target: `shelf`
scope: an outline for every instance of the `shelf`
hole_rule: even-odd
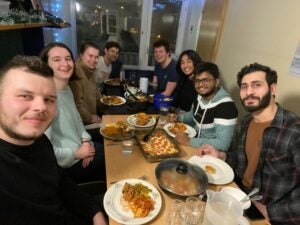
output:
[[[59,25],[51,23],[23,23],[25,24],[21,24],[5,25],[0,25],[0,31],[8,30],[25,29],[31,28],[44,27],[61,28],[71,27],[69,23],[67,23]]]

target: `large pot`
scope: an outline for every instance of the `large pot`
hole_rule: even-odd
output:
[[[160,162],[155,169],[155,173],[157,181],[161,189],[167,192],[175,195],[181,197],[198,196],[205,193],[208,185],[208,179],[206,173],[199,166],[193,165],[188,162],[184,160],[171,158]]]

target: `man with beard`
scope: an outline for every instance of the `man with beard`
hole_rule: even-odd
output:
[[[266,218],[270,220],[271,224],[275,225],[279,224],[292,225],[300,224],[300,119],[294,114],[284,109],[275,102],[275,95],[277,83],[277,73],[269,67],[255,63],[243,68],[237,75],[241,101],[244,106],[251,114],[245,117],[236,133],[228,152],[221,152],[209,145],[203,146],[198,149],[198,154],[201,155],[209,154],[227,161],[234,169],[236,181],[246,192],[254,187],[258,187],[261,194],[265,197],[259,202],[253,202],[256,206]]]
[[[53,78],[53,71],[37,57],[23,56],[16,56],[5,65],[0,71],[0,174],[0,224],[11,225],[21,224],[26,225],[38,224],[49,225],[86,225],[91,224],[103,225],[107,224],[100,209],[94,201],[79,191],[76,185],[63,172],[57,163],[51,143],[43,133],[49,126],[55,116],[56,110],[56,90]]]
[[[235,104],[227,91],[220,86],[219,71],[217,65],[208,62],[204,62],[197,65],[194,71],[195,76],[194,81],[194,86],[198,94],[197,98],[193,102],[191,110],[185,113],[179,115],[179,121],[194,126],[197,131],[197,136],[193,138],[189,138],[184,132],[177,132],[175,138],[179,144],[190,145],[193,147],[199,147],[205,144],[209,144],[220,150],[225,151],[229,148],[237,120],[238,113]]]

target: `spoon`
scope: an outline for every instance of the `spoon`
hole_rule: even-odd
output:
[[[242,202],[250,199],[250,197],[255,195],[259,192],[259,188],[256,187],[252,189],[248,194],[249,195],[247,195],[242,199],[239,201]]]
[[[258,201],[262,199],[263,197],[263,195],[254,195],[256,196],[248,197],[250,198],[240,200],[241,203],[248,201],[248,200],[253,201]]]
[[[129,94],[137,101],[140,100],[129,90],[128,85],[125,84],[124,87]]]
[[[155,129],[158,123],[159,119],[159,117],[156,117],[156,119],[155,123],[153,127],[150,131],[150,132],[146,134],[143,138],[143,141],[146,142],[148,141],[151,135]]]

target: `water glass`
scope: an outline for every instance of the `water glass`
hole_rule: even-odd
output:
[[[181,212],[184,217],[185,225],[199,225],[202,223],[203,213],[203,203],[199,198],[195,197],[188,197],[186,200],[184,207]]]
[[[169,110],[169,108],[164,106],[163,106],[161,107],[160,108],[160,113],[159,113],[160,115],[159,120],[161,125],[165,124],[167,122],[167,118]]]
[[[132,154],[134,145],[133,140],[124,140],[122,143],[122,148],[123,146],[122,152],[124,155],[128,155]]]
[[[167,223],[169,225],[184,225],[184,221],[181,216],[181,211],[185,204],[184,202],[178,199],[173,199],[170,205],[170,208],[167,219],[168,220]]]

